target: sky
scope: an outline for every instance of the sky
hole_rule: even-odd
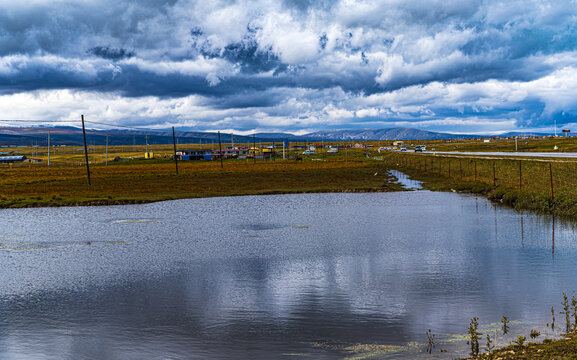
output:
[[[454,133],[498,133],[506,131],[550,131],[577,126],[577,0],[536,1],[452,0],[250,0],[144,0],[134,1],[112,0],[0,0],[0,119],[6,120],[77,121],[82,113],[89,120],[119,125],[152,128],[176,128],[202,131],[285,132],[300,134],[318,130],[405,127]]]

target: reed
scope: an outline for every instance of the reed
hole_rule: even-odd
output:
[[[476,358],[479,356],[479,340],[482,334],[478,332],[478,318],[474,316],[471,320],[468,330],[468,343],[470,346],[470,353],[471,357]]]
[[[428,330],[426,333],[428,339],[427,352],[430,354],[432,354],[433,349],[435,346],[435,342],[434,340],[435,336],[431,331],[431,329],[428,329]]]
[[[570,307],[569,303],[568,298],[565,292],[562,293],[563,297],[563,300],[561,304],[563,307],[563,311],[559,313],[566,315],[565,316],[566,326],[566,333],[569,333],[571,329],[571,324],[570,315],[571,317],[570,311]]]
[[[505,336],[509,331],[509,327],[508,325],[509,323],[508,318],[507,316],[503,316],[502,319],[501,324],[502,322],[502,331]]]

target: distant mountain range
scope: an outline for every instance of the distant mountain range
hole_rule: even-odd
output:
[[[285,133],[259,133],[252,136],[233,135],[221,133],[221,141],[225,143],[235,142],[239,143],[285,141],[301,142],[320,141],[362,141],[367,140],[378,141],[403,139],[404,140],[426,140],[476,138],[488,136],[470,135],[462,135],[434,132],[408,128],[387,128],[385,129],[338,130],[319,131],[303,135],[296,135]],[[74,127],[0,127],[0,146],[28,146],[33,145],[46,146],[48,141],[48,132],[50,132],[50,140],[52,145],[83,145],[82,129]],[[169,144],[173,143],[172,130],[149,131],[143,130],[87,130],[86,133],[88,145],[105,145],[108,139],[108,145],[129,145],[160,144]],[[209,132],[177,131],[176,135],[178,143],[213,144],[218,144],[218,133]],[[548,134],[536,133],[511,132],[499,136],[503,137],[518,136],[544,136]]]
[[[546,133],[528,132],[507,132],[509,133],[504,133],[499,135],[499,137],[516,137],[514,136],[523,137],[535,137],[552,136],[553,134]],[[558,136],[565,136],[561,134],[563,133],[559,133]]]
[[[477,137],[479,136],[467,135],[459,135],[426,131],[410,128],[387,128],[385,129],[373,129],[351,130],[333,130],[316,132],[306,135],[311,137],[334,141],[335,140],[412,140],[428,140],[447,139],[470,138]]]

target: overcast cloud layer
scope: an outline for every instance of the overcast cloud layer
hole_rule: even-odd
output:
[[[312,130],[403,126],[450,132],[495,132],[519,129],[552,129],[555,120],[559,128],[577,124],[577,0],[535,1],[389,0],[385,1],[267,0],[244,1],[144,0],[137,1],[99,0],[32,0],[19,2],[0,0],[0,110],[4,119],[77,119],[83,113],[90,119],[118,124],[157,127],[174,126],[199,130],[274,131],[302,132]]]

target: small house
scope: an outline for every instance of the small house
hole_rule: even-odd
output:
[[[218,158],[222,157],[223,159],[232,158],[237,158],[241,156],[245,156],[249,154],[249,149],[247,148],[228,148],[224,150],[212,150],[213,156]]]
[[[0,156],[0,163],[7,163],[24,162],[27,158],[27,157],[23,155],[21,156],[16,156],[13,155],[9,156]]]
[[[212,160],[212,152],[214,152],[210,149],[195,149],[193,150],[183,150],[176,152],[177,159],[180,160],[186,161],[193,160]]]

